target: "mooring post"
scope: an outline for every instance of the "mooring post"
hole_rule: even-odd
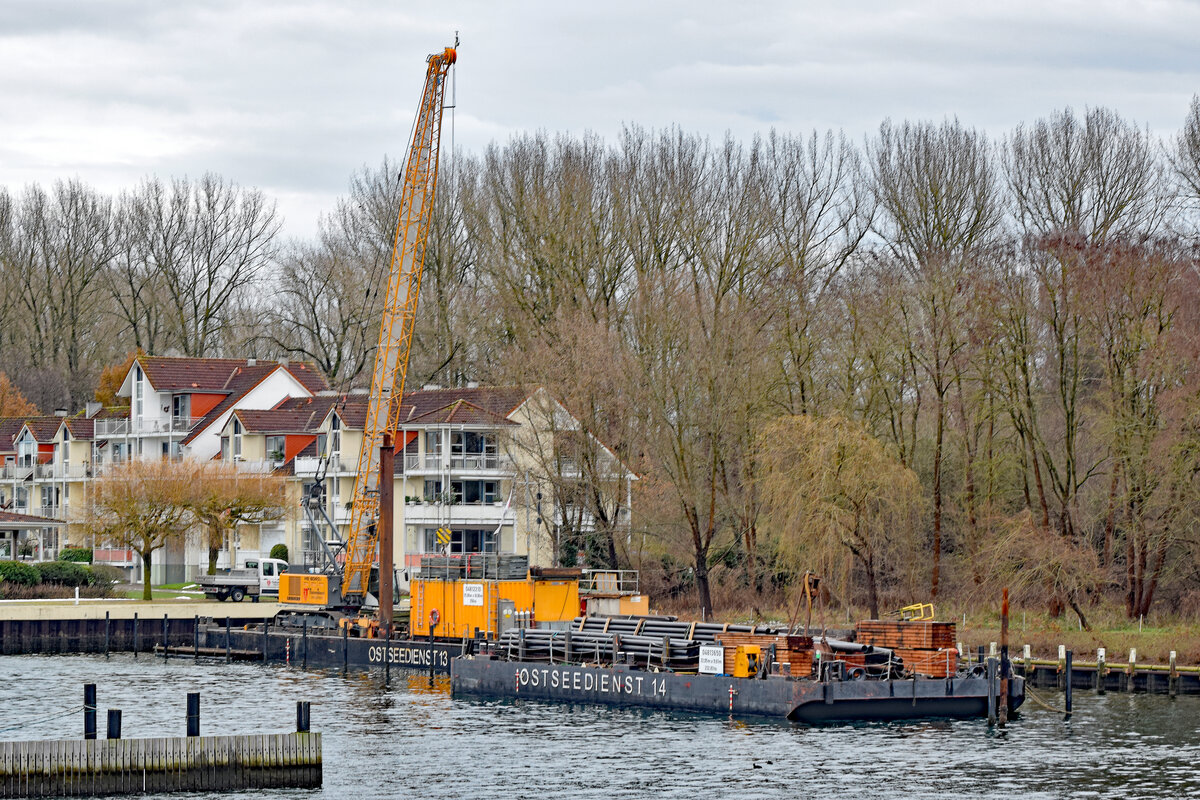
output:
[[[169,634],[169,619],[168,614],[164,613],[162,625],[162,655],[165,660],[167,657],[167,649]]]
[[[307,636],[308,623],[306,618],[303,623],[302,634],[302,668],[307,670],[308,634]]]
[[[997,662],[995,658],[987,658],[986,663],[987,703],[988,725],[994,725],[997,721]]]
[[[1065,703],[1064,707],[1066,714],[1068,720],[1072,712],[1073,680],[1073,651],[1068,649],[1065,653]]]
[[[1169,652],[1169,668],[1168,691],[1170,697],[1177,697],[1178,688],[1177,652],[1173,650]]]
[[[97,701],[96,684],[87,682],[84,686],[84,740],[92,740],[96,739],[97,733]]]
[[[1057,688],[1063,691],[1063,685],[1065,668],[1066,656],[1066,651],[1065,645],[1058,645],[1058,662],[1056,678]]]
[[[1106,663],[1106,649],[1102,647],[1097,649],[1096,685],[1095,687],[1097,694],[1103,695],[1106,690],[1106,676],[1107,672]]]
[[[983,645],[979,645],[977,651],[977,663],[982,664],[986,663],[985,648]]]
[[[296,710],[297,732],[302,733],[310,732],[310,715],[311,711],[310,706],[310,701],[298,701]]]
[[[139,617],[136,611],[133,615],[133,651],[135,659],[137,658],[139,644],[140,634]]]
[[[230,617],[227,615],[225,622],[225,657],[226,663],[229,663],[231,659],[231,645],[230,641],[231,637],[231,624]]]
[[[1023,646],[1023,670],[1022,677],[1028,680],[1030,676],[1031,658],[1031,646],[1027,644]]]
[[[434,677],[434,631],[437,623],[431,623],[428,630],[429,656],[429,678],[431,685]],[[522,628],[522,642],[524,631]],[[390,639],[390,630],[389,637]]]
[[[348,670],[348,626],[344,625],[343,624],[342,629],[343,668],[343,674],[347,674]]]
[[[105,619],[104,650],[106,657],[110,654],[110,625],[111,621],[110,616],[110,611],[105,611]]]
[[[198,615],[194,615],[193,636],[194,660],[198,660],[199,656],[199,619]]]
[[[200,694],[197,692],[187,693],[187,702],[186,733],[187,737],[200,737]]]
[[[383,658],[384,662],[385,680],[385,688],[390,687],[390,653],[391,631],[389,629],[385,631],[385,644]]]
[[[109,709],[107,713],[107,739],[121,739],[121,720],[122,712],[118,709]]]
[[[1126,691],[1130,693],[1134,692],[1135,686],[1135,681],[1137,657],[1137,651],[1135,647],[1130,649],[1126,681]]]
[[[1000,678],[998,721],[1001,726],[1007,725],[1008,715],[1009,667],[1008,640],[1009,614],[1009,593],[1008,588],[1004,586],[1002,594],[1001,625],[1000,654]]]

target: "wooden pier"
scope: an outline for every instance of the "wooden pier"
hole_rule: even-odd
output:
[[[25,742],[0,742],[0,797],[47,797],[187,791],[238,790],[264,788],[316,788],[322,785],[322,749],[320,733],[300,732],[287,734],[136,739],[58,740]]]

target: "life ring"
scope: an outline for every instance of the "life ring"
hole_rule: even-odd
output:
[[[436,627],[440,620],[440,615],[438,610],[439,609],[435,608],[430,611],[429,617],[430,627]]]

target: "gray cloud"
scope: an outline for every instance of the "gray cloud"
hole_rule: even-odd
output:
[[[110,192],[132,185],[145,174],[199,174],[210,169],[279,197],[290,234],[311,234],[319,211],[331,209],[353,170],[402,153],[423,75],[423,57],[461,35],[454,141],[474,153],[523,130],[593,131],[610,138],[628,123],[748,137],[759,131],[840,128],[859,140],[885,119],[957,117],[996,136],[1063,106],[1109,105],[1165,136],[1181,125],[1191,95],[1200,89],[1200,64],[1194,54],[1194,31],[1200,29],[1200,6],[1180,0],[1141,4],[1090,2],[975,4],[930,2],[830,4],[773,2],[443,3],[433,7],[372,2],[237,1],[177,2],[7,2],[0,10],[0,181],[11,188],[76,175]]]

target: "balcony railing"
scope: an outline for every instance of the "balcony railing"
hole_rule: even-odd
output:
[[[476,470],[492,470],[500,468],[504,460],[497,454],[476,454],[451,455],[450,462],[451,469]]]
[[[125,418],[109,418],[95,420],[95,433],[96,437],[113,436],[182,433],[188,433],[202,418],[194,417],[172,417],[167,419],[137,420]]]
[[[294,471],[298,475],[315,475],[322,460],[318,457],[295,457]],[[352,472],[356,468],[348,464],[337,457],[330,457],[326,471],[327,475]]]

